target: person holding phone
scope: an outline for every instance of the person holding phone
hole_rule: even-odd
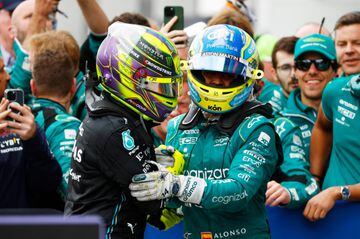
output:
[[[0,185],[0,208],[52,207],[52,202],[51,197],[56,194],[56,190],[61,181],[61,170],[59,165],[52,155],[49,149],[44,134],[37,126],[35,122],[34,117],[29,107],[15,102],[11,102],[7,99],[3,97],[6,85],[9,80],[9,75],[5,72],[2,58],[0,58],[0,94],[1,98],[0,107]],[[7,93],[8,96],[16,94]],[[15,98],[10,97],[12,101]]]
[[[179,54],[181,60],[186,60],[187,56],[188,48],[188,42],[189,38],[184,30],[184,14],[183,7],[181,6],[166,6],[164,9],[164,24],[160,30],[163,34],[164,34],[175,44]]]

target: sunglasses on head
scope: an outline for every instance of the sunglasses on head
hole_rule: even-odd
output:
[[[303,71],[308,71],[310,68],[312,64],[314,64],[316,69],[320,71],[324,71],[328,70],[333,63],[334,62],[327,59],[316,59],[312,60],[308,59],[302,59],[304,60],[299,60],[295,61],[295,67],[300,70]]]

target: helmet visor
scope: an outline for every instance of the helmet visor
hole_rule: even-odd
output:
[[[140,80],[141,88],[145,89],[156,94],[170,98],[176,98],[181,94],[182,86],[182,77],[168,78],[163,78],[147,77]]]
[[[206,53],[202,53],[194,56],[192,58],[188,63],[188,70],[198,70],[215,71],[233,74],[241,76],[245,79],[248,78],[252,78],[252,69],[248,66],[246,62],[236,57],[231,55],[226,56],[210,55],[206,55]]]
[[[197,81],[204,85],[210,86],[220,89],[221,88],[232,88],[240,86],[248,82],[251,78],[244,78],[243,76],[239,75],[232,74],[228,73],[224,73],[220,72],[223,74],[223,77],[229,79],[230,84],[226,86],[212,85],[210,84],[208,85],[206,82],[204,74],[208,73],[210,74],[217,73],[219,72],[210,71],[206,71],[192,70],[191,73],[192,76],[197,79]]]

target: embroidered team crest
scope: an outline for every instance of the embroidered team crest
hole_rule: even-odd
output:
[[[129,129],[123,132],[122,133],[122,139],[124,148],[130,151],[131,150],[135,147],[134,139],[133,138],[130,134],[130,130]]]

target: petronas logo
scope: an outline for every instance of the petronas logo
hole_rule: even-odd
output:
[[[130,151],[131,150],[135,147],[135,143],[133,138],[130,134],[130,130],[129,129],[123,132],[122,133],[122,139],[124,148]]]

